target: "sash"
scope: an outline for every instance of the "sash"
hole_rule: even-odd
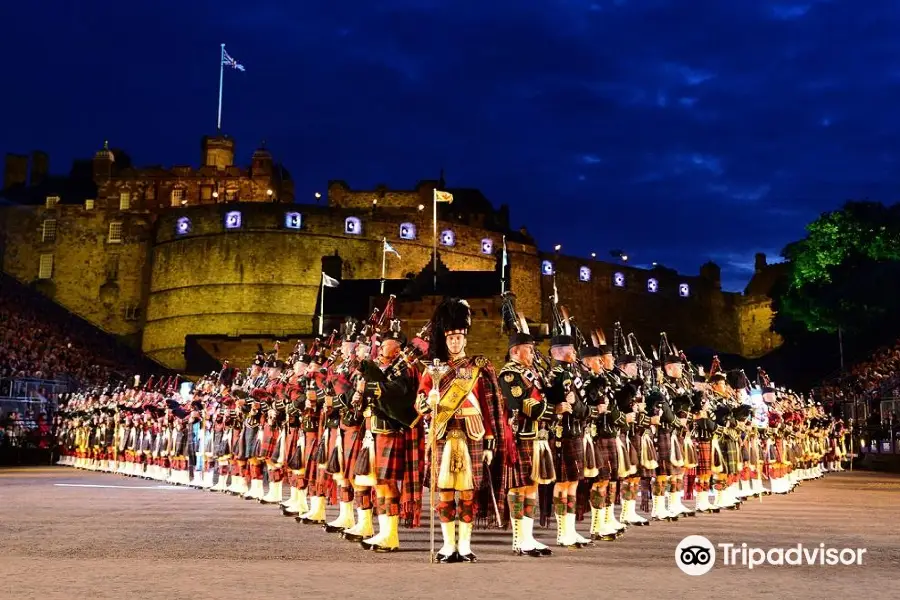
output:
[[[450,420],[456,413],[477,384],[480,376],[481,367],[476,365],[471,370],[471,377],[464,379],[455,376],[448,388],[442,395],[433,418],[433,424],[432,429],[437,440],[442,437]]]

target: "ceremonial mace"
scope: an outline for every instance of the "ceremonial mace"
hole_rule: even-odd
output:
[[[425,368],[432,380],[432,387],[427,399],[431,414],[428,436],[428,441],[430,445],[430,464],[429,468],[430,476],[429,494],[430,510],[430,555],[429,562],[434,563],[436,558],[435,547],[435,530],[434,526],[435,504],[435,490],[437,485],[436,458],[437,453],[436,426],[435,420],[440,399],[440,383],[442,378],[448,370],[449,366],[441,363],[440,359],[435,359]]]

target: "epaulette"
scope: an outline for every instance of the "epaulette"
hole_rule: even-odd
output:
[[[483,368],[489,364],[490,364],[488,360],[485,356],[479,355],[480,356],[476,356],[474,360],[476,367]]]

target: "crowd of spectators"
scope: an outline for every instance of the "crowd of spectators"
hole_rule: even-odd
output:
[[[896,418],[895,409],[891,407],[886,414],[881,414],[880,403],[892,400],[900,400],[900,340],[897,340],[893,345],[882,347],[865,360],[854,365],[849,369],[823,382],[814,392],[817,399],[827,404],[856,403],[865,403],[869,408],[869,412],[876,422]],[[899,403],[887,404],[892,407]]]
[[[41,413],[35,416],[31,411],[20,412],[15,410],[0,418],[0,464],[49,464],[51,457],[50,453],[53,447],[53,440],[50,424],[45,414]]]
[[[67,381],[81,387],[104,385],[120,373],[140,372],[138,365],[116,346],[111,336],[102,332],[43,297],[3,275],[0,284],[0,379],[25,378]]]

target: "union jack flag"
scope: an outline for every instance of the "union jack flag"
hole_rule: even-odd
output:
[[[223,65],[228,66],[235,69],[243,72],[245,69],[243,65],[239,63],[234,59],[223,49]]]

